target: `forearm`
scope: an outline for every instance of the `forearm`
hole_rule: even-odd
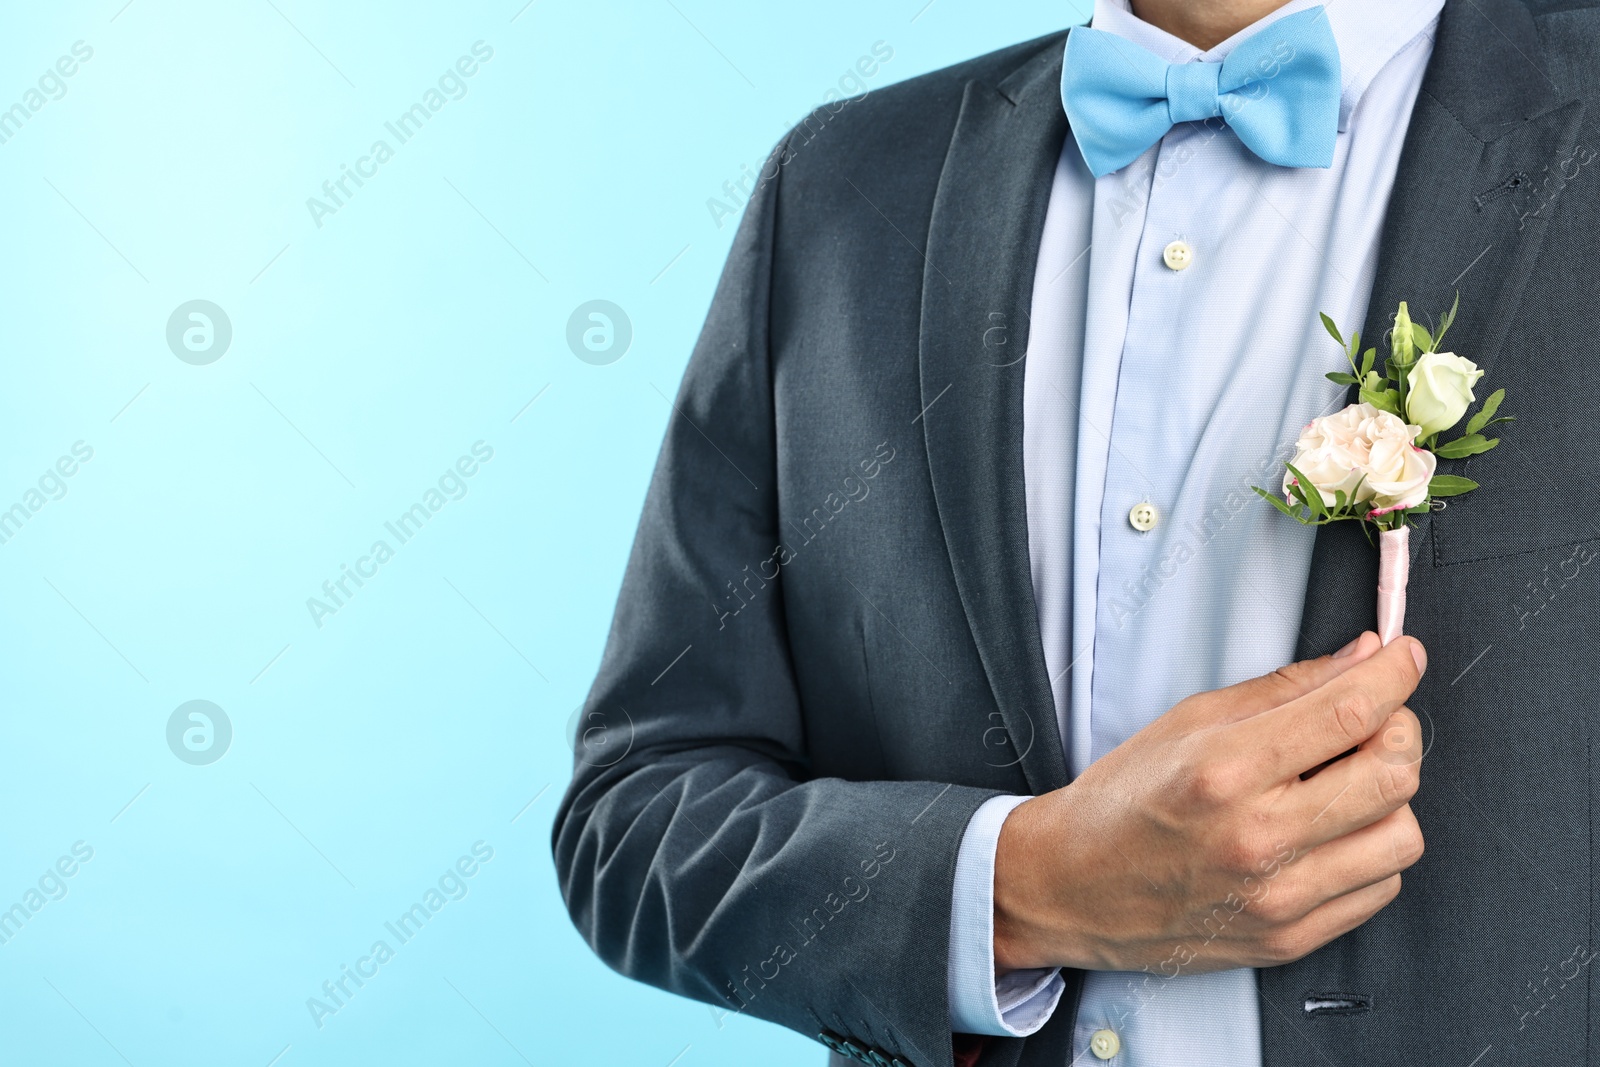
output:
[[[600,957],[620,972],[660,988],[776,1022],[815,1038],[822,1029],[853,1034],[920,1064],[948,1063],[950,1028],[945,977],[953,873],[963,829],[971,815],[993,792],[924,782],[793,781],[777,764],[741,746],[719,745],[630,761],[576,780],[556,821],[555,850],[559,880],[575,923]]]

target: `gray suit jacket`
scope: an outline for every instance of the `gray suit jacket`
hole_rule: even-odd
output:
[[[575,776],[554,824],[554,854],[566,903],[577,926],[607,964],[652,985],[785,1025],[879,1063],[952,1064],[945,978],[953,867],[968,816],[996,793],[1042,793],[1067,784],[1030,581],[1022,460],[1022,398],[1031,286],[1053,168],[1067,130],[1058,97],[1062,36],[1022,45],[821,110],[779,145],[748,208],[678,397],[643,513],[601,668],[579,726]],[[1592,1062],[1600,1052],[1596,951],[1594,707],[1600,694],[1600,524],[1593,436],[1600,419],[1600,162],[1592,101],[1600,87],[1600,13],[1592,0],[1448,0],[1387,215],[1366,337],[1379,338],[1397,301],[1439,310],[1462,294],[1452,346],[1486,366],[1516,415],[1495,452],[1443,465],[1485,486],[1417,525],[1408,628],[1428,645],[1432,664],[1414,699],[1430,746],[1414,807],[1429,842],[1397,901],[1365,925],[1297,963],[1260,972],[1265,1064],[1459,1064]],[[1322,654],[1374,624],[1375,554],[1353,523],[1319,532],[1299,651]],[[1062,1008],[1037,1036],[987,1042],[984,1064],[1067,1064],[1075,998],[1073,975]]]

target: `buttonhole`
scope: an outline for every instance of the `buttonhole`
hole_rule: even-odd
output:
[[[1314,993],[1308,995],[1304,1004],[1304,1012],[1309,1015],[1344,1015],[1363,1014],[1369,1012],[1371,1007],[1371,996],[1363,994],[1335,993]]]
[[[1480,214],[1488,203],[1514,192],[1532,180],[1526,172],[1518,171],[1513,174],[1505,181],[1499,185],[1475,197],[1475,204]]]

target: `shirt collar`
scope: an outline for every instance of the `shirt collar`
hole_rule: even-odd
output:
[[[1340,52],[1342,84],[1339,131],[1345,131],[1356,105],[1377,74],[1397,55],[1425,39],[1430,40],[1444,0],[1293,0],[1205,52],[1134,16],[1129,0],[1095,0],[1091,27],[1119,36],[1148,50],[1172,64],[1200,61],[1221,62],[1241,41],[1283,17],[1322,4]]]

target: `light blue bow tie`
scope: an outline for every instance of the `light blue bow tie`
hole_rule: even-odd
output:
[[[1125,167],[1179,123],[1222,117],[1246,146],[1265,161],[1285,167],[1324,168],[1332,166],[1341,96],[1340,62],[1337,45],[1321,5],[1278,20],[1239,43],[1223,62],[1168,63],[1144,48],[1114,34],[1085,27],[1072,28],[1066,44],[1061,94],[1069,122],[1085,161],[1096,178]]]

